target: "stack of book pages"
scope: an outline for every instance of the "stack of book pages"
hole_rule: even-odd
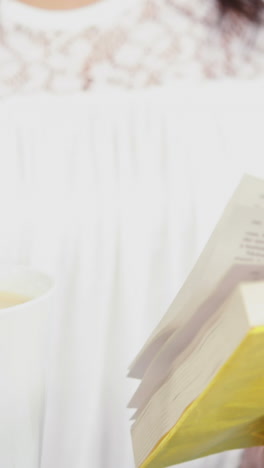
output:
[[[140,380],[137,390],[129,404],[129,408],[135,408],[131,430],[136,466],[143,468],[161,468],[227,450],[260,445],[264,445],[264,181],[248,176],[244,176],[224,212],[195,266],[172,304],[130,367],[129,376]]]

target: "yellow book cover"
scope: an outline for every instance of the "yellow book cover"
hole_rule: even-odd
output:
[[[159,442],[146,459],[139,467],[144,468],[162,468],[223,451],[260,445],[264,445],[264,327],[256,327],[250,331],[235,353],[222,368],[205,391],[187,408],[177,423]]]

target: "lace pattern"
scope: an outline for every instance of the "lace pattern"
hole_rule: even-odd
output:
[[[239,77],[244,78],[260,77],[264,72],[264,34],[261,29],[257,30],[252,26],[235,23],[219,23],[220,19],[212,0],[142,0],[129,9],[124,9],[121,15],[117,15],[116,20],[106,27],[96,23],[76,31],[61,28],[50,30],[23,23],[18,17],[6,23],[2,18],[0,29],[0,96],[43,91],[66,93],[109,86],[128,89],[133,89],[170,84],[177,79],[211,79]]]

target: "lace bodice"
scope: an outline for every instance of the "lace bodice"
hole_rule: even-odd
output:
[[[219,17],[213,0],[125,0],[102,0],[97,4],[74,11],[59,13],[46,12],[17,3],[13,0],[2,0],[1,9],[0,48],[0,96],[48,90],[54,92],[65,93],[104,87],[133,88],[141,88],[172,83],[177,79],[208,79],[238,77],[247,78],[260,77],[264,72],[264,33],[262,29],[257,30],[253,27],[236,23],[231,29],[227,23],[219,24]]]

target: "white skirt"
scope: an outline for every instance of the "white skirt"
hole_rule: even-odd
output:
[[[70,97],[40,96],[8,99],[0,104],[0,262],[17,263],[34,266],[55,276],[59,287],[57,313],[53,321],[53,346],[47,353],[49,364],[45,421],[40,467],[47,468],[134,468],[130,434],[130,413],[126,406],[137,383],[126,378],[128,366],[170,304],[203,247],[228,199],[244,171],[264,177],[264,147],[263,132],[264,102],[261,84],[225,84],[196,88],[180,85],[166,91],[81,95]],[[188,463],[187,467],[235,467],[240,453],[232,452]],[[8,467],[39,468],[19,459],[19,440],[15,440]]]

